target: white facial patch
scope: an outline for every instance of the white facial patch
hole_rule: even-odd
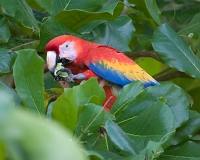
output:
[[[74,61],[76,59],[77,55],[77,54],[74,48],[74,42],[67,42],[63,43],[63,44],[59,46],[59,54],[60,58],[64,58],[70,60],[70,61]]]
[[[56,63],[56,53],[53,51],[48,51],[47,54],[47,58],[46,56],[47,61],[47,65],[49,70],[51,70],[55,67]]]

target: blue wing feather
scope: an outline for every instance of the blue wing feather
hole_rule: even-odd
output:
[[[122,74],[121,74],[117,71],[113,71],[113,70],[109,68],[107,69],[101,65],[102,64],[96,63],[94,66],[94,64],[90,62],[89,67],[90,69],[101,77],[109,81],[120,85],[123,86],[132,82],[134,81],[132,79],[132,81],[128,79]]]
[[[133,79],[131,79],[127,77],[121,72],[117,70],[115,70],[112,68],[105,65],[107,64],[104,64],[97,62],[95,64],[91,62],[90,62],[88,67],[94,72],[97,74],[101,77],[109,81],[117,84],[123,86],[130,83],[136,81]],[[160,84],[156,81],[146,81],[148,82],[143,82],[144,84],[144,88],[151,86],[155,86]]]

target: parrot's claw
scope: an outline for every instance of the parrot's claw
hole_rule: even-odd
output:
[[[76,75],[72,74],[71,70],[68,68],[63,68],[59,69],[56,73],[55,80],[57,81],[61,81],[74,82],[76,80],[82,80],[86,79],[86,76],[85,75],[81,73],[77,74]],[[65,72],[69,75],[66,77],[62,77],[59,75],[63,72]]]
[[[56,72],[55,81],[61,81],[74,82],[73,75],[70,69],[68,68],[62,68],[60,69]],[[69,75],[66,77],[62,77],[59,75],[63,72],[65,72]]]
[[[56,73],[61,72],[66,72],[70,75],[72,75],[72,73],[70,69],[68,68],[63,68],[59,69]]]

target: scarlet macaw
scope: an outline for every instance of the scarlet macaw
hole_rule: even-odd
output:
[[[106,99],[104,103],[106,103],[107,110],[111,108],[121,87],[134,81],[139,80],[144,83],[145,88],[149,86],[155,86],[160,84],[154,79],[132,60],[126,56],[121,52],[111,47],[87,41],[77,37],[69,35],[63,35],[57,37],[53,39],[46,45],[47,59],[47,64],[50,71],[54,77],[58,80],[63,80],[63,77],[57,75],[57,71],[56,69],[57,63],[62,63],[63,67],[59,71],[63,72],[67,72],[69,76],[67,80],[71,82],[77,80],[79,81],[86,80],[92,77],[97,77],[100,85],[102,85],[105,91],[106,95]],[[109,104],[105,102],[109,100]],[[118,91],[114,93],[113,91],[116,91]]]

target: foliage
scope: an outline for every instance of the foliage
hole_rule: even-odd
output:
[[[129,0],[119,1],[115,0],[87,1],[70,0],[72,1],[56,0],[0,0],[0,73],[1,77],[0,88],[1,103],[0,108],[0,159],[6,160],[11,159],[15,160],[22,159],[133,159],[141,160],[148,159],[181,159],[185,158],[196,159],[200,158],[198,150],[200,141],[199,137],[200,109],[199,91],[200,87],[200,61],[199,12],[200,2],[183,0],[155,0],[147,1]],[[130,58],[140,57],[134,60],[159,81],[171,80],[173,82],[162,82],[159,86],[151,87],[144,89],[142,83],[138,81],[124,86],[110,112],[104,111],[102,106],[105,96],[103,89],[98,84],[96,79],[91,79],[83,82],[79,85],[71,85],[72,88],[61,89],[58,84],[52,81],[52,77],[48,78],[48,74],[43,74],[43,67],[45,60],[45,44],[54,37],[64,34],[74,35],[84,39],[113,47],[127,54]],[[9,81],[13,75],[15,87],[8,87]],[[54,121],[59,122],[59,127]]]

